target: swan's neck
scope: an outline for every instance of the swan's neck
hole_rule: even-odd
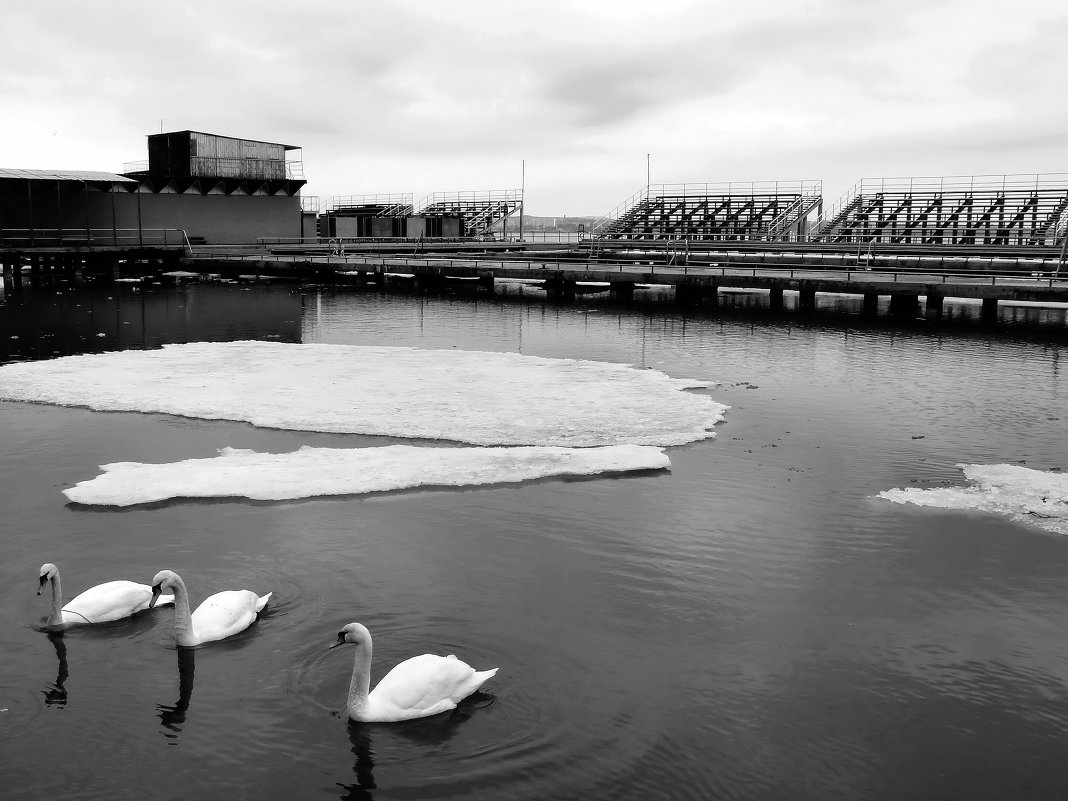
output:
[[[370,670],[372,655],[372,646],[370,641],[357,644],[355,649],[354,664],[347,700],[347,712],[353,717],[366,704],[369,692],[370,678]]]
[[[177,574],[173,580],[174,607],[175,611],[174,622],[176,641],[178,645],[193,645],[198,644],[194,641],[189,600],[187,590],[183,580]]]
[[[63,623],[62,608],[62,593],[60,577],[58,570],[50,577],[51,593],[52,591],[51,611],[47,623],[49,625],[58,625]]]

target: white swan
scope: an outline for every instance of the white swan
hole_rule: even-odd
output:
[[[498,667],[479,672],[453,655],[447,657],[425,654],[410,658],[398,664],[383,677],[369,693],[372,640],[369,630],[359,623],[353,622],[343,627],[331,649],[350,642],[356,645],[354,664],[346,706],[348,716],[353,720],[363,722],[394,722],[425,717],[454,709],[459,701],[470,695],[497,673]]]
[[[53,563],[45,563],[40,567],[38,595],[42,594],[46,582],[50,582],[52,594],[51,611],[45,623],[45,627],[51,627],[101,623],[121,619],[150,608],[153,590],[147,585],[125,580],[106,582],[87,589],[62,606],[62,591],[59,569]],[[161,604],[173,603],[174,596],[163,596],[155,602]]]
[[[179,646],[195,646],[205,642],[221,640],[241,632],[251,625],[266,605],[273,592],[260,596],[249,590],[222,591],[208,597],[190,614],[189,597],[184,581],[176,572],[162,569],[153,579],[151,607],[164,588],[174,592],[175,614],[174,618],[176,641]]]

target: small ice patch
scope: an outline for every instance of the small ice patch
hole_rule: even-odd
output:
[[[180,498],[244,497],[256,500],[285,500],[334,495],[352,495],[424,487],[461,487],[510,483],[555,476],[580,476],[669,468],[670,460],[660,448],[631,445],[576,449],[541,447],[499,448],[442,448],[397,445],[382,447],[351,449],[303,447],[293,453],[275,454],[223,447],[217,457],[162,464],[124,462],[102,465],[103,474],[63,491],[71,502],[90,505],[127,506]]]
[[[879,493],[879,497],[899,503],[910,503],[922,506],[950,509],[974,509],[997,514],[1059,534],[1068,534],[1068,473],[1046,472],[1008,464],[993,465],[959,464],[966,478],[972,482],[972,486],[923,489],[913,488],[887,490]]]

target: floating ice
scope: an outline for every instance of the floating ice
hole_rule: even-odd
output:
[[[708,385],[626,365],[580,360],[530,357],[511,353],[245,341],[170,345],[159,349],[82,355],[0,366],[0,399],[89,407],[95,410],[166,413],[196,418],[238,420],[269,428],[437,439],[481,445],[540,445],[586,447],[620,444],[672,446],[713,437],[712,429],[728,407],[702,394],[683,391]]]
[[[973,509],[999,514],[1016,521],[1033,525],[1054,533],[1068,534],[1068,473],[1046,472],[1008,464],[992,465],[960,464],[965,476],[974,485],[967,487],[950,487],[925,489],[911,488],[882,491],[878,496],[895,502],[950,509]]]
[[[552,476],[589,475],[669,468],[671,462],[659,447],[624,445],[577,449],[546,447],[490,448],[447,448],[395,445],[383,447],[347,449],[304,447],[292,453],[276,454],[229,448],[221,449],[217,457],[162,464],[124,462],[102,465],[103,474],[63,491],[70,501],[91,505],[128,506],[178,498],[243,497],[259,500],[284,500],[331,495],[350,495],[431,486],[448,487],[513,483]]]

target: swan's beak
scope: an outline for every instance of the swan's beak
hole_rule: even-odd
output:
[[[149,609],[153,608],[155,604],[162,592],[161,584],[157,584],[152,587],[152,597],[148,605]]]
[[[328,648],[328,650],[341,646],[345,644],[345,632],[342,631],[338,633],[337,641]]]
[[[39,586],[38,590],[36,594],[39,596],[41,595],[44,587],[47,580],[47,576],[41,575],[39,579]]]

